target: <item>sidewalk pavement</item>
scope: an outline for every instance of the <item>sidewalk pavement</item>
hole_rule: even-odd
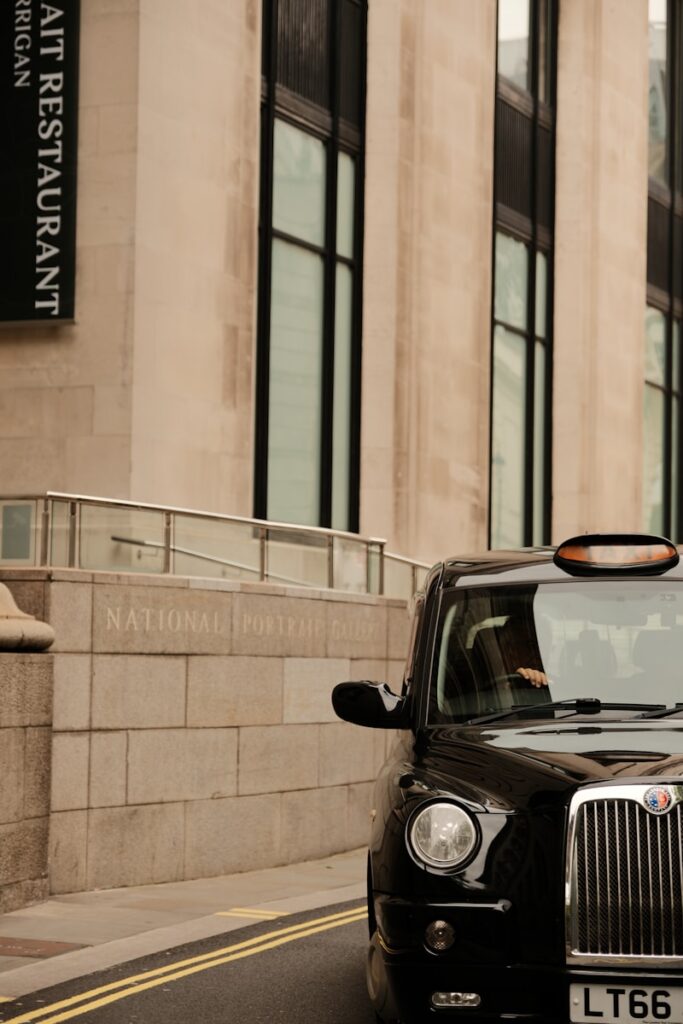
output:
[[[362,849],[320,860],[228,876],[56,896],[40,904],[0,916],[0,1002],[7,1001],[111,966],[278,916],[304,911],[365,897],[366,849]]]

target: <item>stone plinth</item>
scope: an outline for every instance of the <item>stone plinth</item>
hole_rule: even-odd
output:
[[[41,614],[55,627],[54,662],[55,693],[50,816],[50,885],[53,893],[192,878],[282,864],[355,848],[367,839],[372,784],[394,735],[342,725],[334,716],[329,696],[335,683],[348,679],[373,678],[400,686],[409,625],[404,602],[295,588],[156,576],[13,569],[1,574],[26,607]],[[32,701],[47,714],[34,691]],[[9,713],[14,696],[0,710]]]
[[[0,653],[0,815],[0,914],[46,898],[48,891],[48,839],[50,796],[50,759],[53,681],[53,660],[51,655]]]

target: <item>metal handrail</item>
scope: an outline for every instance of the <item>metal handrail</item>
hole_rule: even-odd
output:
[[[38,515],[39,561],[32,563],[47,567],[50,560],[50,543],[53,525],[52,508],[57,504],[67,506],[66,556],[68,567],[78,567],[80,562],[81,512],[84,507],[93,507],[155,512],[163,516],[163,541],[143,541],[117,536],[111,540],[154,548],[163,552],[163,573],[172,573],[172,554],[178,553],[254,574],[261,580],[271,579],[294,585],[320,587],[320,581],[303,580],[295,577],[267,571],[268,544],[288,537],[294,544],[297,538],[310,538],[318,549],[326,549],[327,587],[334,590],[337,558],[335,542],[348,542],[365,549],[365,591],[381,594],[385,592],[385,564],[387,560],[410,567],[413,590],[417,589],[419,574],[428,570],[430,565],[385,551],[385,539],[364,536],[346,531],[238,516],[178,507],[54,491],[48,491],[39,495],[0,495],[1,502],[35,502]],[[259,547],[259,564],[257,568],[199,551],[183,548],[173,543],[174,517],[192,518],[206,522],[223,522],[250,527],[254,530]]]
[[[178,553],[204,561],[259,575],[259,569],[242,563],[171,544],[169,549],[174,553]],[[166,545],[160,542],[130,538],[112,535],[111,540],[116,542],[161,550],[166,550]],[[276,580],[298,586],[311,586],[308,582],[300,579],[266,571],[264,579],[271,580]]]

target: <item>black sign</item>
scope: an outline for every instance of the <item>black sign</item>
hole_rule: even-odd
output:
[[[74,318],[79,28],[80,0],[0,0],[0,123],[2,127],[2,157],[0,161],[0,322],[57,322]]]

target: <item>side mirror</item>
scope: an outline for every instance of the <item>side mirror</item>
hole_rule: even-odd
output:
[[[378,684],[365,681],[340,683],[334,687],[332,694],[332,703],[336,714],[342,719],[351,723],[370,727],[390,729],[404,729],[409,727],[407,700],[403,697],[396,696],[385,683]]]

